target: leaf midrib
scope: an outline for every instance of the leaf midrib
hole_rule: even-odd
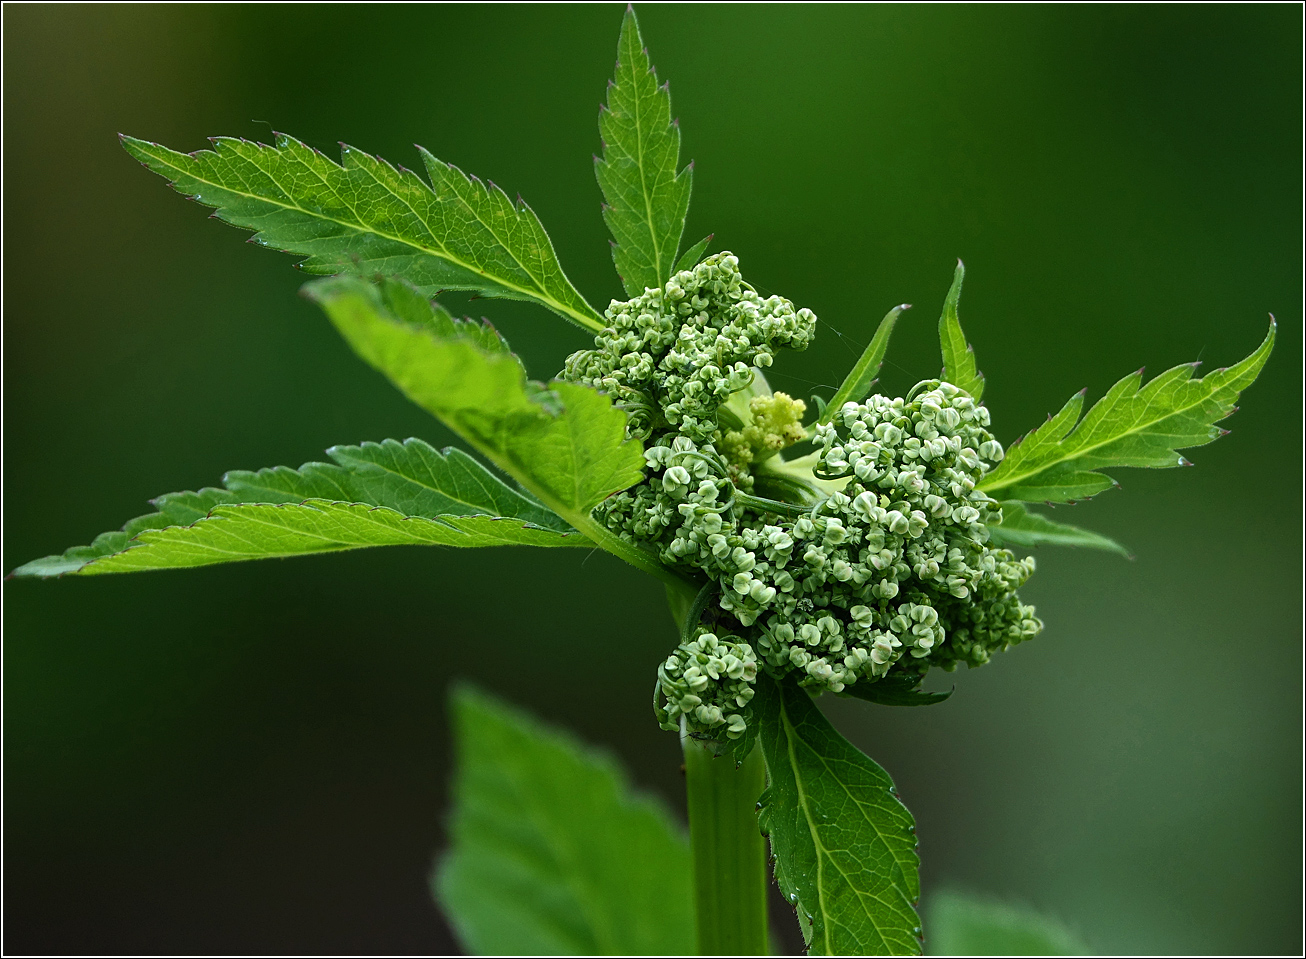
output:
[[[798,772],[797,758],[794,751],[796,732],[789,717],[783,690],[779,690],[781,717],[785,729],[786,751],[790,761],[800,805],[817,855],[817,896],[823,922],[825,954],[832,955],[829,930],[832,922],[825,908],[823,861],[827,859],[853,890],[860,903],[863,897],[820,839],[814,819],[808,807],[807,795]],[[840,785],[853,803],[860,809],[861,805],[820,755],[816,753],[817,757]],[[889,949],[889,942],[871,912],[862,908],[885,948]],[[877,825],[863,814],[864,818],[888,849],[888,844]]]
[[[645,205],[645,216],[651,244],[653,249],[656,282],[662,283],[661,250],[655,230],[650,192],[647,185],[644,160],[645,155],[641,109],[642,102],[637,66],[637,51],[628,44],[627,59],[629,67],[634,105],[633,114],[635,125],[637,152],[635,158],[640,180],[641,192]]]
[[[1189,411],[1216,394],[1217,389],[1211,389],[1194,402],[1187,405],[1173,408],[1163,415],[1144,422],[1139,422],[1132,428],[1112,435],[1100,441],[1079,447],[1072,452],[1005,478],[1002,482],[990,484],[981,483],[978,488],[984,491],[1000,490],[1045,472],[1053,467],[1076,460],[1111,443],[1140,432],[1170,416]],[[1055,447],[1060,448],[1069,441],[1073,441],[1086,420],[1095,411],[1091,408],[1064,438],[1055,442]],[[1155,404],[1155,398],[1149,398],[1142,411],[1143,415]],[[1119,400],[1103,411],[1108,414],[1119,407]],[[1144,387],[1133,394],[1131,400],[1141,393]],[[1193,384],[1193,380],[1186,380],[1184,384]]]
[[[206,178],[194,172],[185,170],[165,158],[157,160],[160,164],[198,182],[242,197],[306,215],[325,222],[334,223],[359,233],[381,237],[415,249],[427,255],[446,260],[474,274],[490,277],[485,271],[464,261],[443,248],[435,249],[402,237],[365,225],[360,222],[352,223],[318,212],[308,210],[296,203],[287,203],[232,187]],[[498,285],[517,293],[542,301],[551,308],[572,318],[591,330],[601,330],[594,320],[539,289],[534,290],[497,278],[491,278]],[[305,165],[341,204],[357,215],[357,211],[324,181],[318,173]],[[365,172],[391,196],[413,209],[408,203],[383,184],[369,171]],[[499,244],[519,267],[534,279],[530,271],[500,240]],[[489,228],[459,197],[460,206],[469,211],[476,221]],[[291,196],[270,171],[262,170],[278,187]],[[430,224],[414,210],[414,215],[433,234]],[[437,202],[446,202],[436,197]]]

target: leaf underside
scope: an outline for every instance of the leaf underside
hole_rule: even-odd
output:
[[[253,472],[232,470],[224,478],[224,488],[166,494],[152,501],[158,512],[133,519],[120,531],[102,534],[91,544],[28,563],[14,571],[14,576],[82,575],[197,566],[248,559],[282,557],[384,545],[488,546],[492,545],[587,546],[589,541],[539,502],[505,484],[467,454],[451,447],[441,451],[418,439],[335,447],[327,451],[333,463],[307,463],[298,470],[276,467]]]
[[[968,392],[977,402],[981,399],[984,389],[984,376],[977,369],[973,349],[967,342],[959,321],[958,306],[964,275],[964,265],[959,259],[954,275],[954,279],[947,295],[939,324],[939,333],[944,366],[943,379]]]
[[[823,716],[806,691],[791,682],[778,683],[766,676],[759,678],[760,732],[770,784],[761,800],[761,825],[771,842],[777,880],[785,897],[795,903],[812,955],[916,955],[920,953],[920,923],[914,907],[920,893],[914,820],[895,794],[889,774],[844,739]]]
[[[121,137],[125,150],[182,193],[217,211],[215,216],[235,226],[255,231],[252,242],[306,257],[299,267],[312,274],[356,273],[402,276],[430,296],[443,289],[469,290],[484,296],[534,301],[586,329],[600,330],[604,322],[566,278],[545,230],[532,210],[522,200],[515,203],[498,187],[478,180],[420,150],[431,184],[415,174],[343,144],[340,164],[293,138],[278,133],[275,147],[222,136],[212,140],[213,149],[187,154],[131,137]]]
[[[1028,512],[1022,502],[1010,500],[1001,503],[1003,518],[1002,523],[988,526],[991,540],[995,545],[1006,547],[1032,548],[1046,545],[1076,547],[1103,550],[1117,553],[1128,558],[1133,557],[1124,546],[1100,534],[1068,524],[1059,523],[1041,515]]]
[[[625,413],[613,407],[610,398],[584,386],[558,381],[546,385],[529,382],[517,357],[505,351],[488,352],[465,335],[443,336],[424,323],[396,315],[387,305],[395,296],[385,290],[399,281],[384,280],[376,284],[344,276],[308,284],[304,293],[319,303],[356,353],[393,382],[405,395],[442,421],[561,516],[578,526],[601,499],[641,481],[644,463],[641,445],[625,439]]]
[[[1057,503],[1083,500],[1117,484],[1099,470],[1123,467],[1163,468],[1190,465],[1177,451],[1210,443],[1226,432],[1215,425],[1233,412],[1238,395],[1254,382],[1272,351],[1277,327],[1272,319],[1266,338],[1252,354],[1232,367],[1215,370],[1202,379],[1192,379],[1196,364],[1186,364],[1169,369],[1142,386],[1142,370],[1121,379],[1080,419],[1085,393],[1076,393],[1055,416],[1010,446],[1002,463],[979,484],[980,490],[999,499]]]
[[[433,879],[436,895],[464,944],[477,955],[691,955],[695,950],[690,857],[686,838],[660,805],[633,792],[614,763],[480,692],[463,688],[452,694],[458,758],[450,832],[452,848]]]
[[[859,682],[844,688],[842,695],[886,706],[924,706],[937,704],[949,699],[956,689],[943,692],[924,691],[917,688],[924,677],[894,671],[883,677],[872,682]]]
[[[669,87],[659,86],[642,41],[633,8],[628,7],[622,24],[614,79],[609,85],[607,103],[601,110],[599,122],[604,155],[595,162],[596,175],[605,199],[603,217],[614,239],[613,259],[628,296],[638,296],[651,287],[662,287],[671,276],[684,229],[692,185],[692,164],[677,172],[681,134],[671,115]]]

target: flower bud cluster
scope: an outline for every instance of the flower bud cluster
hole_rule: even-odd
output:
[[[594,514],[617,535],[657,552],[663,563],[716,584],[715,632],[699,628],[659,669],[659,716],[673,726],[683,717],[692,729],[735,739],[745,731],[757,668],[835,692],[897,672],[914,679],[933,666],[982,665],[995,652],[1035,635],[1042,624],[1015,592],[1033,572],[1034,562],[989,546],[988,526],[1001,521],[1000,506],[977,488],[983,476],[1003,459],[1003,449],[989,431],[989,411],[951,383],[921,383],[905,398],[873,397],[846,405],[813,432],[816,452],[802,494],[777,501],[753,495],[755,478],[799,477],[798,461],[786,464],[778,452],[808,435],[800,424],[806,405],[783,394],[752,395],[753,364],[769,364],[776,346],[806,347],[816,319],[775,296],[764,302],[740,281],[736,258],[722,254],[627,303],[613,303],[595,349],[571,356],[565,375],[607,391],[632,414],[627,431],[645,441],[646,480],[600,504]]]
[[[758,664],[752,646],[734,636],[720,636],[701,628],[690,641],[680,645],[658,669],[657,717],[664,728],[677,729],[682,715],[697,730],[706,731],[732,739],[740,737],[747,727],[744,711],[754,695]]]
[[[763,299],[742,281],[737,258],[728,252],[712,255],[692,269],[676,273],[662,289],[651,289],[627,302],[613,301],[604,315],[608,325],[596,338],[594,349],[576,353],[567,359],[563,377],[609,393],[630,414],[629,434],[645,440],[667,428],[698,442],[709,441],[718,430],[717,411],[730,395],[750,385],[756,368],[770,367],[777,348],[805,349],[814,335],[816,318],[808,309],[795,311],[792,302],[776,295]]]

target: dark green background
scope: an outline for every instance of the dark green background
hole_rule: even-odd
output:
[[[1043,636],[982,670],[956,675],[957,694],[942,707],[902,711],[840,701],[828,707],[842,729],[892,773],[919,822],[925,889],[969,888],[1055,913],[1100,951],[1263,953],[1300,951],[1301,8],[1280,7],[645,7],[641,23],[697,167],[687,240],[713,231],[761,291],[782,293],[823,319],[817,346],[781,360],[773,383],[802,395],[836,383],[889,305],[915,302],[892,346],[883,388],[898,392],[939,369],[934,323],[957,256],[969,267],[961,315],[987,377],[997,433],[1008,443],[1085,385],[1092,397],[1144,362],[1152,372],[1198,357],[1217,367],[1248,354],[1277,314],[1280,345],[1220,444],[1191,453],[1196,469],[1119,474],[1125,488],[1056,514],[1127,542],[1138,558],[1047,550],[1026,593],[1048,624]],[[423,884],[441,838],[449,748],[443,690],[466,676],[622,755],[637,781],[682,809],[676,739],[657,730],[648,705],[654,667],[673,642],[658,586],[602,554],[401,549],[174,573],[5,585],[5,946],[8,951],[435,951],[453,947]],[[145,511],[149,495],[214,483],[225,469],[301,463],[335,443],[418,435],[442,444],[452,437],[356,360],[298,289],[291,258],[254,248],[132,162],[116,145],[120,131],[192,150],[216,133],[267,139],[271,125],[330,152],[337,139],[414,166],[414,142],[532,202],[574,283],[597,305],[618,294],[590,160],[622,8],[612,7],[7,7],[4,12],[4,567],[62,549]],[[524,304],[479,301],[539,377],[553,372],[584,335]]]

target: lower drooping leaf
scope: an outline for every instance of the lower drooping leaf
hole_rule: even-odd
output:
[[[935,895],[929,902],[926,943],[928,954],[936,956],[1079,956],[1092,955],[1086,945],[1060,923],[1031,909],[951,894]]]
[[[30,562],[14,571],[13,575],[41,577],[164,568],[404,543],[470,546],[516,543],[531,545],[588,545],[588,541],[540,503],[503,483],[466,453],[452,448],[441,451],[418,439],[333,447],[328,453],[335,463],[307,463],[297,471],[282,466],[253,472],[232,470],[224,478],[224,488],[165,494],[152,501],[159,511],[131,520],[122,530],[103,534],[94,543]],[[251,508],[257,504],[285,507],[278,515]],[[367,518],[355,514],[375,508],[385,510]],[[400,525],[406,520],[422,520],[415,525]],[[334,509],[358,505],[359,510]],[[299,509],[308,500],[314,505]]]
[[[979,484],[982,491],[999,499],[1057,503],[1085,499],[1117,484],[1099,470],[1121,467],[1165,468],[1189,465],[1177,450],[1208,444],[1226,432],[1214,425],[1231,414],[1239,394],[1255,381],[1273,349],[1277,324],[1272,320],[1266,338],[1250,356],[1231,367],[1215,370],[1202,379],[1192,379],[1195,363],[1174,367],[1142,385],[1142,370],[1121,379],[1080,419],[1085,393],[1075,393],[1055,416],[1011,445],[1002,463]]]
[[[918,688],[924,677],[894,670],[884,677],[871,682],[859,682],[844,688],[842,695],[886,706],[922,706],[938,704],[950,698],[955,689],[944,692],[923,691]]]
[[[659,805],[632,792],[614,763],[482,693],[463,688],[454,692],[452,705],[459,754],[450,827],[452,847],[434,878],[435,892],[463,943],[477,954],[523,955],[584,954],[685,956],[695,949],[688,840]]]
[[[779,888],[798,910],[811,955],[919,955],[921,925],[914,907],[920,892],[913,818],[897,797],[889,774],[844,739],[830,724],[804,689],[789,681],[780,683],[761,675],[758,684],[756,715],[770,783],[761,800],[761,825],[770,838]]]
[[[1103,535],[1068,524],[1056,522],[1041,515],[1028,512],[1022,502],[1012,500],[1001,503],[1003,517],[1002,524],[988,526],[991,539],[996,545],[1008,547],[1036,547],[1046,545],[1068,546],[1104,550],[1117,553],[1128,558],[1133,558],[1126,548]]]

